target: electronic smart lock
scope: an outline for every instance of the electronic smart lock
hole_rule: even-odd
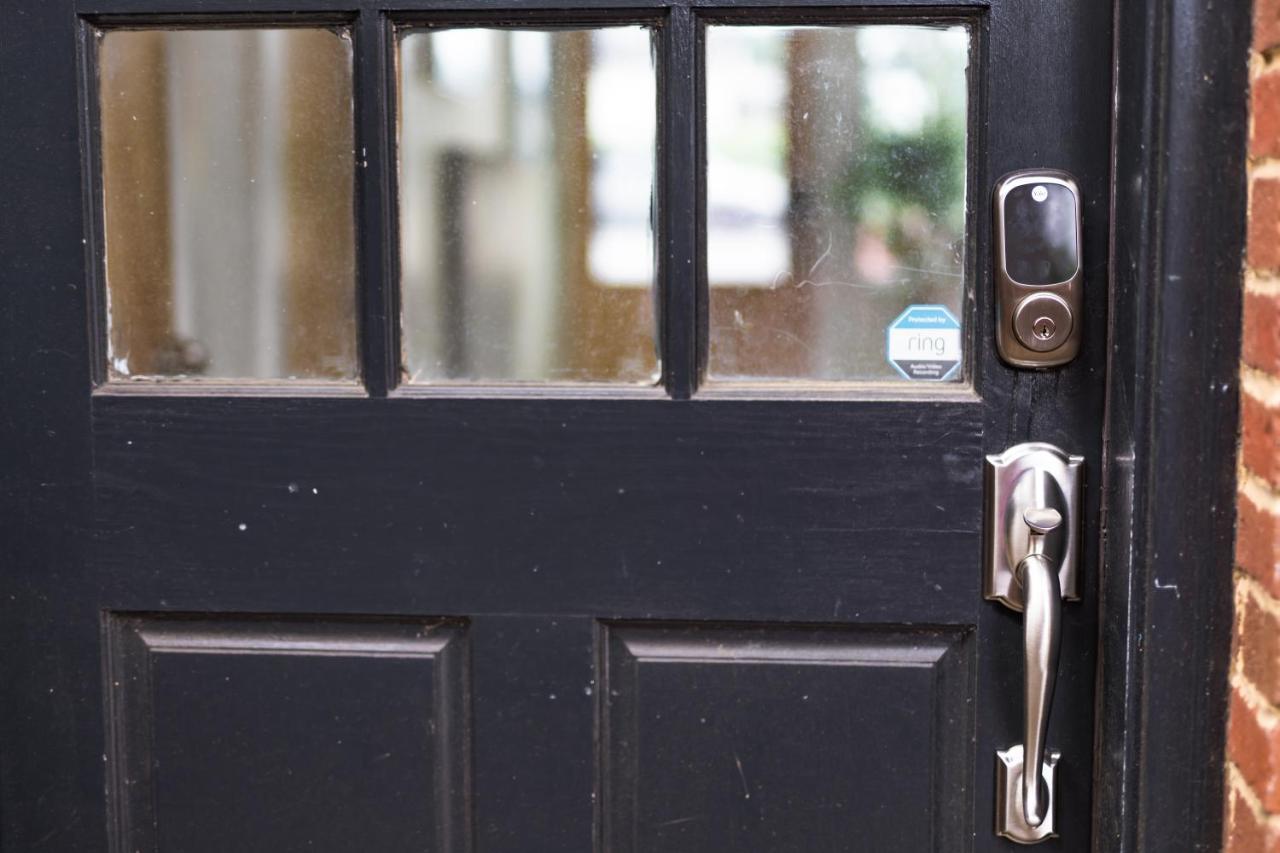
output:
[[[1066,364],[1078,354],[1080,344],[1083,288],[1082,237],[1082,207],[1078,186],[1070,174],[1057,170],[1035,169],[1013,172],[998,180],[994,192],[994,258],[997,313],[997,347],[1002,358],[1011,365],[1027,368],[1044,368]]]

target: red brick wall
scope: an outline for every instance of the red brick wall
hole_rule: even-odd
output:
[[[1242,362],[1242,431],[1235,589],[1236,624],[1231,675],[1232,690],[1229,719],[1225,850],[1229,853],[1280,853],[1280,0],[1256,0],[1254,50],[1252,61],[1252,118],[1249,167],[1250,198]]]

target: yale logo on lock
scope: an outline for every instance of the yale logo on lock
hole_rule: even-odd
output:
[[[1002,359],[1016,367],[1041,368],[1065,364],[1075,357],[1079,349],[1083,282],[1081,204],[1078,186],[1070,174],[1055,170],[1025,170],[1009,174],[996,183],[994,194],[995,243],[994,248],[997,315],[997,345]]]

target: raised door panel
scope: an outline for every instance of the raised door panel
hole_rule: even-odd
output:
[[[107,756],[118,850],[194,853],[377,850],[381,853],[466,850],[467,727],[464,627],[461,623],[112,615],[107,619],[111,750]]]
[[[969,632],[953,629],[878,630],[873,628],[735,627],[630,624],[606,628],[602,750],[605,796],[602,812],[603,848],[614,853],[703,853],[709,850],[768,853],[863,850],[912,852],[965,850],[971,808],[972,646]]]

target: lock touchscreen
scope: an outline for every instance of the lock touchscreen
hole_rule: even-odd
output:
[[[1004,216],[1006,272],[1011,279],[1024,285],[1046,285],[1067,281],[1076,273],[1079,262],[1076,221],[1077,203],[1074,193],[1066,187],[1055,183],[1030,183],[1015,187],[1006,195]]]

